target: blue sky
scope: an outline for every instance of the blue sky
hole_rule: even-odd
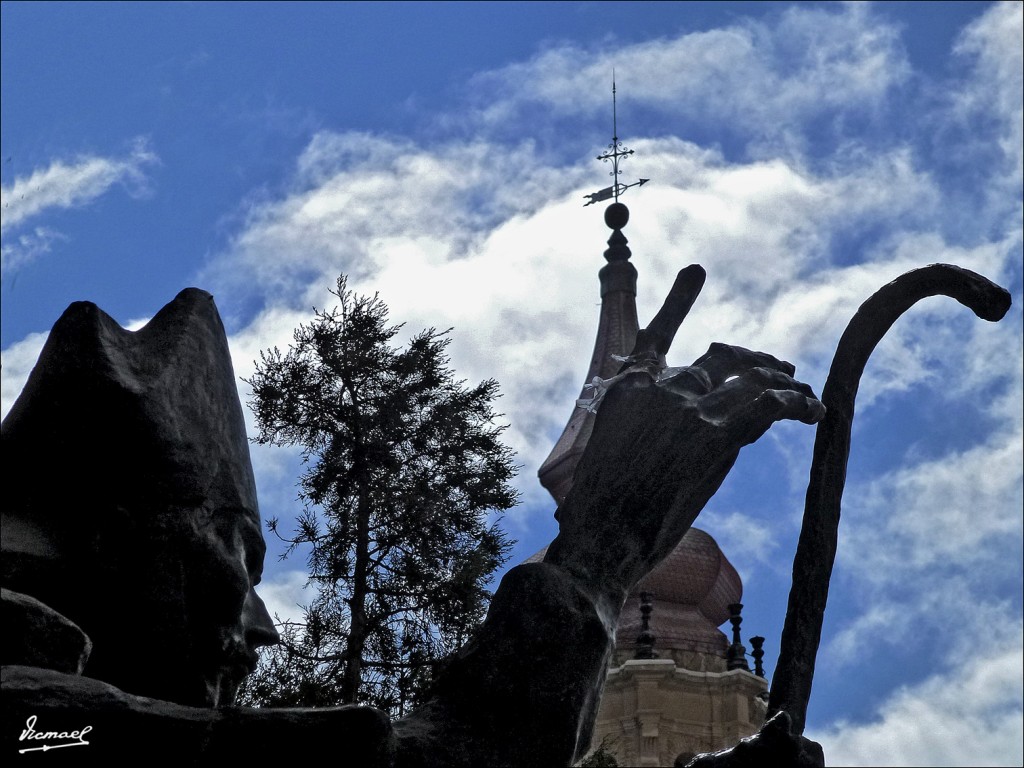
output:
[[[799,376],[820,392],[838,337],[861,300],[904,271],[941,260],[979,271],[1011,290],[1014,306],[1001,324],[985,324],[948,299],[928,299],[903,317],[875,352],[862,383],[836,568],[807,726],[834,765],[1020,765],[1022,756],[1022,122],[1021,3],[287,3],[4,3],[2,11],[2,407],[10,408],[55,318],[74,300],[89,299],[134,328],[189,284],[213,291],[228,329],[237,374],[248,375],[261,348],[286,343],[343,270],[361,292],[377,291],[408,330],[453,326],[452,358],[461,377],[499,379],[525,501],[505,517],[518,561],[546,544],[555,533],[552,504],[534,478],[578,395],[597,323],[597,278],[607,235],[598,206],[582,208],[582,195],[608,184],[607,167],[593,160],[610,140],[610,78],[617,71],[620,138],[637,153],[623,164],[624,176],[653,179],[627,196],[641,323],[653,316],[679,268],[697,261],[709,271],[706,288],[677,337],[669,362],[688,364],[716,340],[764,350],[795,363]],[[784,423],[747,450],[697,524],[715,536],[744,579],[744,633],[765,635],[768,670],[774,669],[814,430]],[[286,516],[295,510],[295,456],[282,449],[253,448],[263,514]],[[301,598],[301,561],[269,559],[263,594],[282,612]]]

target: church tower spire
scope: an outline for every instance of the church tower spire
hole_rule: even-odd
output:
[[[759,659],[754,673],[748,670],[737,628],[732,647],[718,627],[730,619],[738,628],[742,581],[710,534],[691,527],[675,549],[631,591],[615,633],[617,640],[596,718],[591,749],[612,738],[610,750],[623,765],[683,765],[697,753],[719,750],[757,731],[764,719],[767,684]],[[612,230],[604,256],[607,262],[599,271],[601,309],[593,351],[580,399],[583,407],[575,406],[563,431],[538,473],[541,483],[560,505],[572,487],[575,470],[593,431],[597,410],[588,402],[594,394],[595,379],[608,380],[619,373],[624,358],[633,351],[638,331],[636,300],[637,274],[623,230],[629,221],[629,209],[618,199],[631,187],[644,185],[646,178],[628,185],[619,181],[619,163],[634,153],[618,141],[613,79],[613,137],[607,151],[596,159],[612,164],[613,185],[585,196],[589,204],[612,200],[604,212],[605,223]],[[544,558],[544,549],[526,561],[537,562]],[[758,654],[764,654],[758,637]]]
[[[643,185],[649,179],[643,179],[628,185],[619,181],[619,162],[635,152],[622,145],[617,136],[616,88],[613,75],[613,136],[606,152],[596,158],[601,162],[612,162],[613,185],[585,196],[590,199],[585,205],[614,198],[604,213],[605,222],[612,231],[604,256],[608,263],[599,271],[601,306],[597,335],[586,379],[579,398],[590,397],[589,385],[595,378],[608,379],[616,374],[621,365],[621,358],[629,354],[634,346],[638,329],[636,302],[637,271],[630,261],[631,251],[622,230],[629,221],[629,209],[617,199],[630,188]],[[576,407],[563,432],[538,472],[540,482],[551,494],[557,503],[561,503],[571,486],[575,468],[592,433],[595,412]]]
[[[767,684],[760,664],[750,673],[739,638],[739,611],[743,588],[738,573],[708,533],[692,526],[672,553],[650,571],[630,593],[615,631],[616,642],[595,721],[591,750],[611,737],[611,753],[624,765],[685,765],[696,753],[713,752],[756,732],[764,721]],[[601,288],[601,312],[586,381],[578,405],[538,473],[542,484],[560,505],[565,499],[598,417],[590,401],[597,379],[610,379],[620,372],[625,357],[633,352],[637,336],[637,273],[624,231],[631,212],[619,199],[630,187],[644,185],[646,178],[627,185],[619,180],[618,164],[634,154],[618,140],[612,80],[612,137],[607,151],[596,159],[611,164],[612,185],[586,196],[590,204],[612,200],[604,212],[604,221],[612,231],[598,277]],[[733,643],[717,628],[730,620],[733,624]],[[544,549],[526,561],[543,560]]]

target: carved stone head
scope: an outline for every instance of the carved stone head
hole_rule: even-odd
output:
[[[3,513],[2,586],[37,597],[79,625],[92,638],[93,650],[84,673],[135,694],[197,706],[231,703],[238,684],[255,662],[255,649],[278,639],[264,605],[253,589],[260,578],[265,550],[245,429],[223,326],[210,294],[187,288],[137,333],[125,330],[92,303],[73,303],[56,323],[25,388],[2,425],[3,462],[8,491]]]

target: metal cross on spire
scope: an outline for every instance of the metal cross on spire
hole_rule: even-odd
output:
[[[613,69],[613,136],[612,143],[608,145],[608,151],[600,155],[596,159],[605,162],[612,162],[613,169],[608,174],[613,176],[614,182],[611,186],[583,196],[590,199],[583,206],[613,198],[617,202],[620,195],[630,188],[636,186],[641,186],[649,180],[642,178],[638,181],[630,184],[625,184],[619,181],[620,170],[619,165],[620,160],[634,154],[634,150],[626,148],[619,140],[617,133],[617,103],[615,78]]]

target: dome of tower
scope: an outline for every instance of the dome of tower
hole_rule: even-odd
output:
[[[660,657],[672,657],[687,667],[698,666],[704,669],[725,668],[725,657],[729,642],[727,635],[717,628],[727,622],[730,616],[729,605],[740,602],[742,597],[742,582],[738,573],[721,550],[714,538],[703,530],[691,528],[672,552],[637,584],[627,598],[616,631],[616,656],[631,658],[641,629],[640,592],[651,594],[652,609],[649,628],[656,638],[654,648]],[[537,562],[543,559],[546,548],[524,561]]]
[[[698,528],[691,528],[676,548],[637,585],[627,598],[616,632],[616,648],[619,653],[632,655],[641,627],[640,592],[648,592],[651,597],[650,631],[655,635],[655,651],[662,657],[672,657],[686,666],[715,667],[724,664],[729,639],[718,627],[728,621],[730,616],[729,604],[741,602],[742,582],[738,573],[725,556],[712,536]]]
[[[637,585],[633,592],[637,594],[641,591],[651,592],[658,601],[695,606],[699,612],[716,627],[729,620],[729,604],[740,602],[742,595],[742,583],[738,573],[722,552],[714,538],[703,530],[691,528],[676,548]]]

